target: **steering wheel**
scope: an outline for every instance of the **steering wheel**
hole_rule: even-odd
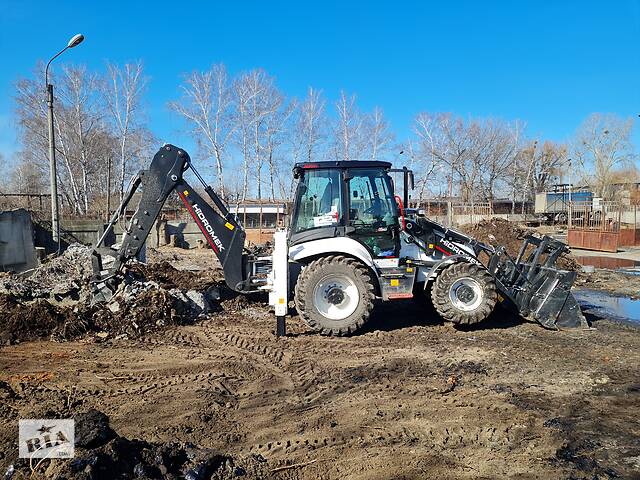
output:
[[[380,216],[382,208],[382,201],[378,198],[374,198],[370,207],[364,210],[365,215],[366,214],[370,214],[374,216]]]

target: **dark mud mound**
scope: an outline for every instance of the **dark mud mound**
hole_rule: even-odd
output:
[[[124,335],[134,338],[168,326],[192,324],[205,311],[187,297],[179,292],[171,293],[162,289],[145,290],[126,300],[118,299],[110,305],[91,305],[87,303],[80,303],[74,306],[64,306],[54,305],[42,299],[27,303],[22,303],[9,295],[0,295],[0,344],[9,344],[23,341],[47,338],[59,341],[76,339],[88,333],[99,333],[102,338]],[[206,299],[201,301],[206,303],[207,312],[214,310]]]
[[[177,269],[166,261],[153,264],[133,264],[128,270],[132,276],[138,280],[145,281],[153,281],[163,288],[170,289],[175,288],[184,289],[205,290],[214,286],[221,286],[224,282],[221,270],[201,270],[197,272]]]
[[[476,224],[469,224],[459,227],[462,231],[476,239],[488,244],[496,246],[501,245],[506,247],[508,253],[513,257],[517,256],[521,246],[526,236],[533,233],[533,231],[501,218],[492,218],[494,219],[482,220]]]
[[[44,460],[37,468],[37,472],[32,472],[27,459],[19,459],[13,466],[13,478],[26,478],[34,474],[44,475],[45,478],[94,480],[131,479],[137,478],[154,479],[185,479],[192,480],[244,478],[267,478],[268,473],[266,460],[259,455],[235,458],[212,449],[200,447],[187,442],[154,443],[136,439],[128,439],[117,434],[109,425],[109,419],[103,412],[93,409],[75,416],[75,457],[70,460]]]
[[[505,246],[509,255],[514,258],[517,256],[524,241],[528,235],[536,234],[534,230],[523,227],[517,224],[501,218],[494,218],[480,221],[476,224],[470,224],[461,226],[461,230],[476,239],[488,244],[495,246]],[[564,254],[558,259],[557,266],[562,269],[574,271],[580,270],[581,266],[571,254]]]
[[[49,336],[53,330],[63,324],[64,320],[63,316],[54,306],[43,300],[38,300],[28,305],[23,305],[14,298],[8,295],[0,295],[0,341],[2,344],[11,343],[18,341],[31,340]]]
[[[134,338],[168,326],[191,324],[209,314],[222,311],[241,312],[253,303],[266,301],[263,296],[244,297],[239,295],[225,285],[221,270],[217,268],[194,271],[177,269],[166,261],[149,264],[133,263],[127,267],[117,290],[107,303],[92,304],[90,248],[80,245],[73,245],[61,256],[51,259],[27,275],[5,275],[0,278],[0,346],[21,341],[48,338],[59,341],[75,339],[92,332],[100,340],[124,336]]]

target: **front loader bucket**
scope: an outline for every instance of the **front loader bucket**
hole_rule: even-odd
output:
[[[538,322],[546,328],[554,329],[588,328],[588,324],[576,300],[570,290],[575,280],[576,273],[559,270],[553,270],[545,269],[545,277],[529,302],[528,308],[530,309],[529,318]]]
[[[491,257],[487,268],[494,276],[498,287],[512,302],[524,318],[536,321],[546,328],[557,329],[589,328],[589,325],[571,291],[577,273],[555,268],[555,264],[560,254],[569,250],[566,245],[548,236],[540,238],[529,236],[525,241],[516,260],[511,259],[503,247],[499,247]],[[535,247],[528,252],[530,246]]]

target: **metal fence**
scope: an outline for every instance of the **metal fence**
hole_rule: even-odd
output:
[[[597,203],[591,202],[573,202],[569,205],[568,216],[568,237],[569,245],[575,248],[580,248],[603,251],[615,252],[621,247],[635,246],[640,245],[640,222],[639,207],[635,205],[622,205],[616,201],[601,201]]]
[[[621,206],[619,202],[613,201],[601,201],[598,205],[591,202],[574,202],[570,203],[569,208],[568,221],[571,229],[580,230],[611,232],[616,232],[620,230],[621,210]]]

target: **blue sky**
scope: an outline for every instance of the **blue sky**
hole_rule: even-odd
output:
[[[412,119],[419,111],[450,111],[461,115],[487,116],[526,121],[529,134],[560,141],[569,139],[587,114],[598,111],[636,117],[634,143],[640,144],[637,115],[640,111],[640,0],[598,1],[527,1],[305,2],[135,1],[121,2],[0,0],[0,49],[3,61],[0,71],[0,151],[9,156],[18,148],[13,125],[13,83],[21,76],[30,76],[36,62],[52,56],[75,32],[85,33],[86,41],[59,60],[86,64],[95,69],[103,68],[106,60],[121,62],[142,58],[151,81],[147,96],[147,110],[152,129],[161,140],[190,147],[191,143],[180,131],[181,121],[166,108],[167,101],[177,98],[181,73],[224,62],[232,74],[259,66],[276,77],[279,87],[288,95],[302,96],[309,85],[322,89],[330,100],[342,89],[357,94],[360,108],[382,107],[399,139],[409,134]]]

